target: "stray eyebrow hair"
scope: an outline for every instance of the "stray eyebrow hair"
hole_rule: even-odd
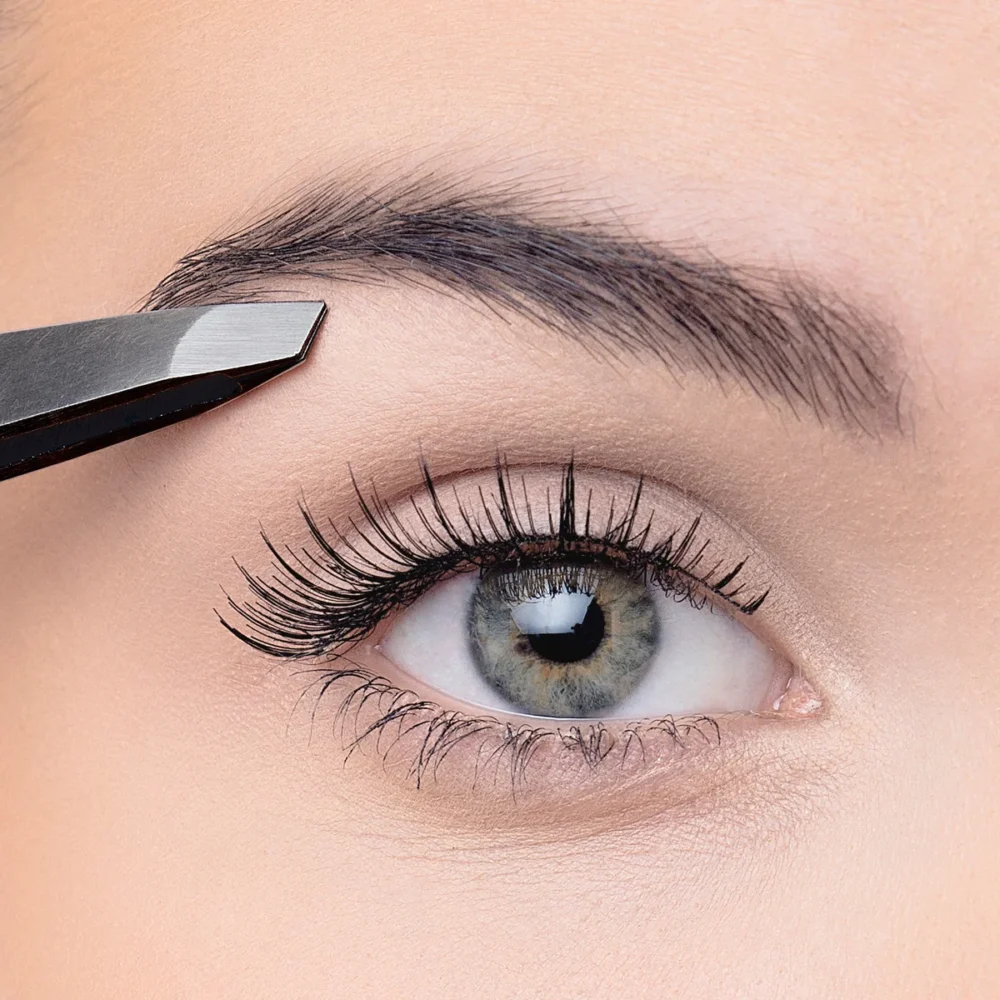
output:
[[[597,356],[657,358],[678,376],[692,370],[716,380],[723,389],[734,382],[766,401],[779,400],[796,416],[808,412],[821,422],[878,437],[885,429],[902,430],[900,400],[903,378],[895,364],[895,331],[841,297],[793,271],[729,265],[704,251],[681,253],[664,244],[638,237],[609,212],[589,212],[551,192],[534,193],[524,185],[482,186],[429,173],[376,184],[330,178],[299,188],[250,225],[209,242],[183,257],[141,306],[152,309],[274,298],[276,279],[305,278],[374,283],[397,280],[469,296],[497,312],[518,314],[578,341]]]

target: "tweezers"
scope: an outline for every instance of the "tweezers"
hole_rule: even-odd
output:
[[[327,308],[321,301],[232,304],[156,311],[0,334],[0,480],[8,479],[148,432],[207,411],[274,378],[305,359]]]

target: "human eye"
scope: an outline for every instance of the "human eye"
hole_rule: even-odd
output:
[[[679,492],[641,478],[576,466],[516,468],[499,459],[493,467],[438,481],[423,464],[419,489],[391,502],[355,483],[358,514],[343,525],[323,523],[303,504],[308,539],[295,547],[264,536],[274,562],[264,575],[242,569],[251,596],[231,598],[221,621],[239,638],[264,654],[301,662],[315,701],[336,698],[333,716],[348,755],[368,745],[402,768],[418,788],[440,777],[442,763],[475,783],[490,773],[510,778],[516,791],[537,769],[552,778],[574,760],[588,770],[615,763],[620,774],[642,768],[648,756],[719,744],[728,718],[799,719],[818,714],[822,704],[809,682],[764,628],[757,627],[774,593],[766,560],[738,532]]]

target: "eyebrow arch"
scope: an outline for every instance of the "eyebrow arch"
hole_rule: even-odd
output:
[[[635,236],[615,215],[519,184],[481,186],[431,172],[380,182],[326,178],[298,188],[249,225],[208,242],[182,258],[151,292],[141,308],[156,309],[274,298],[276,280],[309,278],[368,283],[403,281],[473,298],[498,314],[517,314],[574,339],[599,357],[659,359],[677,376],[692,370],[714,379],[724,390],[733,382],[766,401],[778,400],[796,417],[809,413],[821,423],[879,438],[885,430],[903,430],[899,400],[903,379],[895,363],[897,337],[893,329],[844,298],[793,270],[729,265],[703,250],[680,252],[667,245]]]

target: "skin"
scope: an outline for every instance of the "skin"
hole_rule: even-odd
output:
[[[999,12],[975,1],[776,4],[771,2],[369,3],[127,5],[108,0],[44,0],[7,39],[13,64],[0,164],[0,330],[127,312],[184,253],[305,177],[359,165],[398,168],[438,161],[477,177],[542,175],[572,193],[622,207],[651,239],[700,242],[728,260],[794,266],[849,294],[898,328],[913,420],[906,438],[868,439],[793,420],[747,396],[638,365],[615,372],[561,340],[424,290],[302,284],[337,310],[306,367],[219,412],[0,486],[0,994],[21,997],[849,997],[989,996],[1000,976],[997,948],[1000,738],[1000,533],[996,528],[1000,283]],[[418,486],[413,458],[421,449],[444,474],[488,466],[499,441],[518,462],[561,463],[572,452],[598,468],[646,474],[721,514],[775,565],[784,597],[764,629],[824,697],[820,716],[735,735],[717,751],[658,761],[631,786],[574,775],[555,807],[543,781],[524,805],[490,789],[469,797],[458,773],[419,793],[371,753],[344,764],[329,725],[310,726],[295,707],[304,684],[241,645],[216,623],[221,587],[239,588],[232,556],[265,570],[258,523],[293,541],[300,494],[334,517],[352,512],[348,462],[397,498]]]

